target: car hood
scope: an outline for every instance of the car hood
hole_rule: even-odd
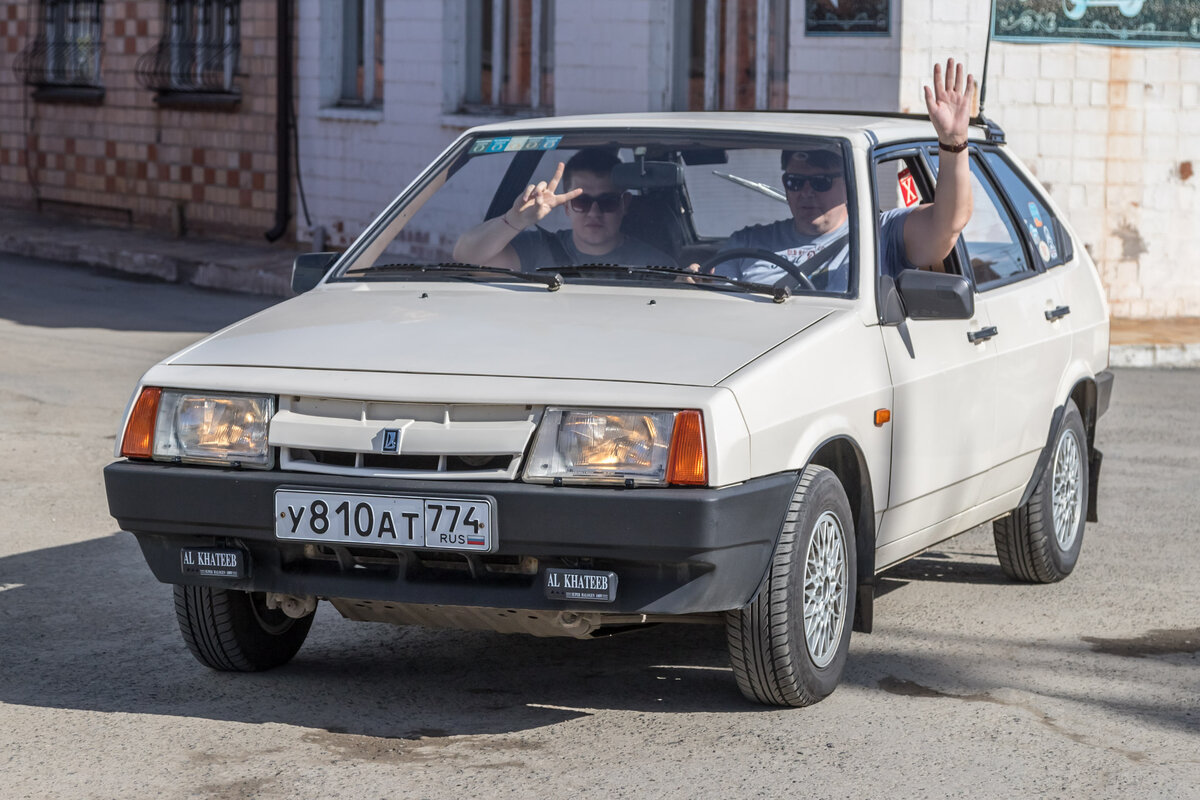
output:
[[[712,386],[775,346],[833,312],[843,301],[800,296],[775,304],[770,297],[692,288],[568,284],[554,293],[537,284],[398,283],[328,285],[268,309],[215,334],[167,360],[173,364],[624,381]]]

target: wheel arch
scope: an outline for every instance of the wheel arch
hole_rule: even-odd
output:
[[[1037,461],[1032,475],[1018,505],[1023,506],[1028,502],[1048,465],[1060,431],[1068,402],[1074,402],[1083,422],[1086,440],[1089,490],[1088,505],[1086,512],[1086,521],[1098,522],[1097,493],[1102,455],[1094,446],[1096,428],[1098,417],[1102,413],[1100,391],[1095,376],[1085,375],[1076,379],[1060,405],[1054,409],[1046,443]]]
[[[828,468],[836,476],[845,491],[854,519],[855,544],[857,559],[856,592],[857,596],[853,630],[870,633],[873,622],[873,609],[876,535],[873,493],[868,465],[862,450],[849,436],[839,435],[826,440],[815,449],[806,463]]]

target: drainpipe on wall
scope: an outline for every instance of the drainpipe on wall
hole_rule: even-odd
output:
[[[290,220],[291,160],[291,142],[289,134],[292,87],[292,41],[291,0],[277,0],[277,98],[276,121],[277,155],[277,180],[275,226],[264,234],[268,241],[273,242],[285,235]]]

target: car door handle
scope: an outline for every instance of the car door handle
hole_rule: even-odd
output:
[[[1054,309],[1045,311],[1045,318],[1049,321],[1054,321],[1070,313],[1070,307],[1067,305],[1063,305]]]
[[[994,326],[988,326],[976,331],[971,331],[966,334],[970,343],[978,343],[994,337],[998,334],[998,329]]]

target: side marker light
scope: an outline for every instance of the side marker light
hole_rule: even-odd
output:
[[[877,409],[874,413],[874,423],[876,427],[881,427],[890,421],[891,417],[889,409]]]

